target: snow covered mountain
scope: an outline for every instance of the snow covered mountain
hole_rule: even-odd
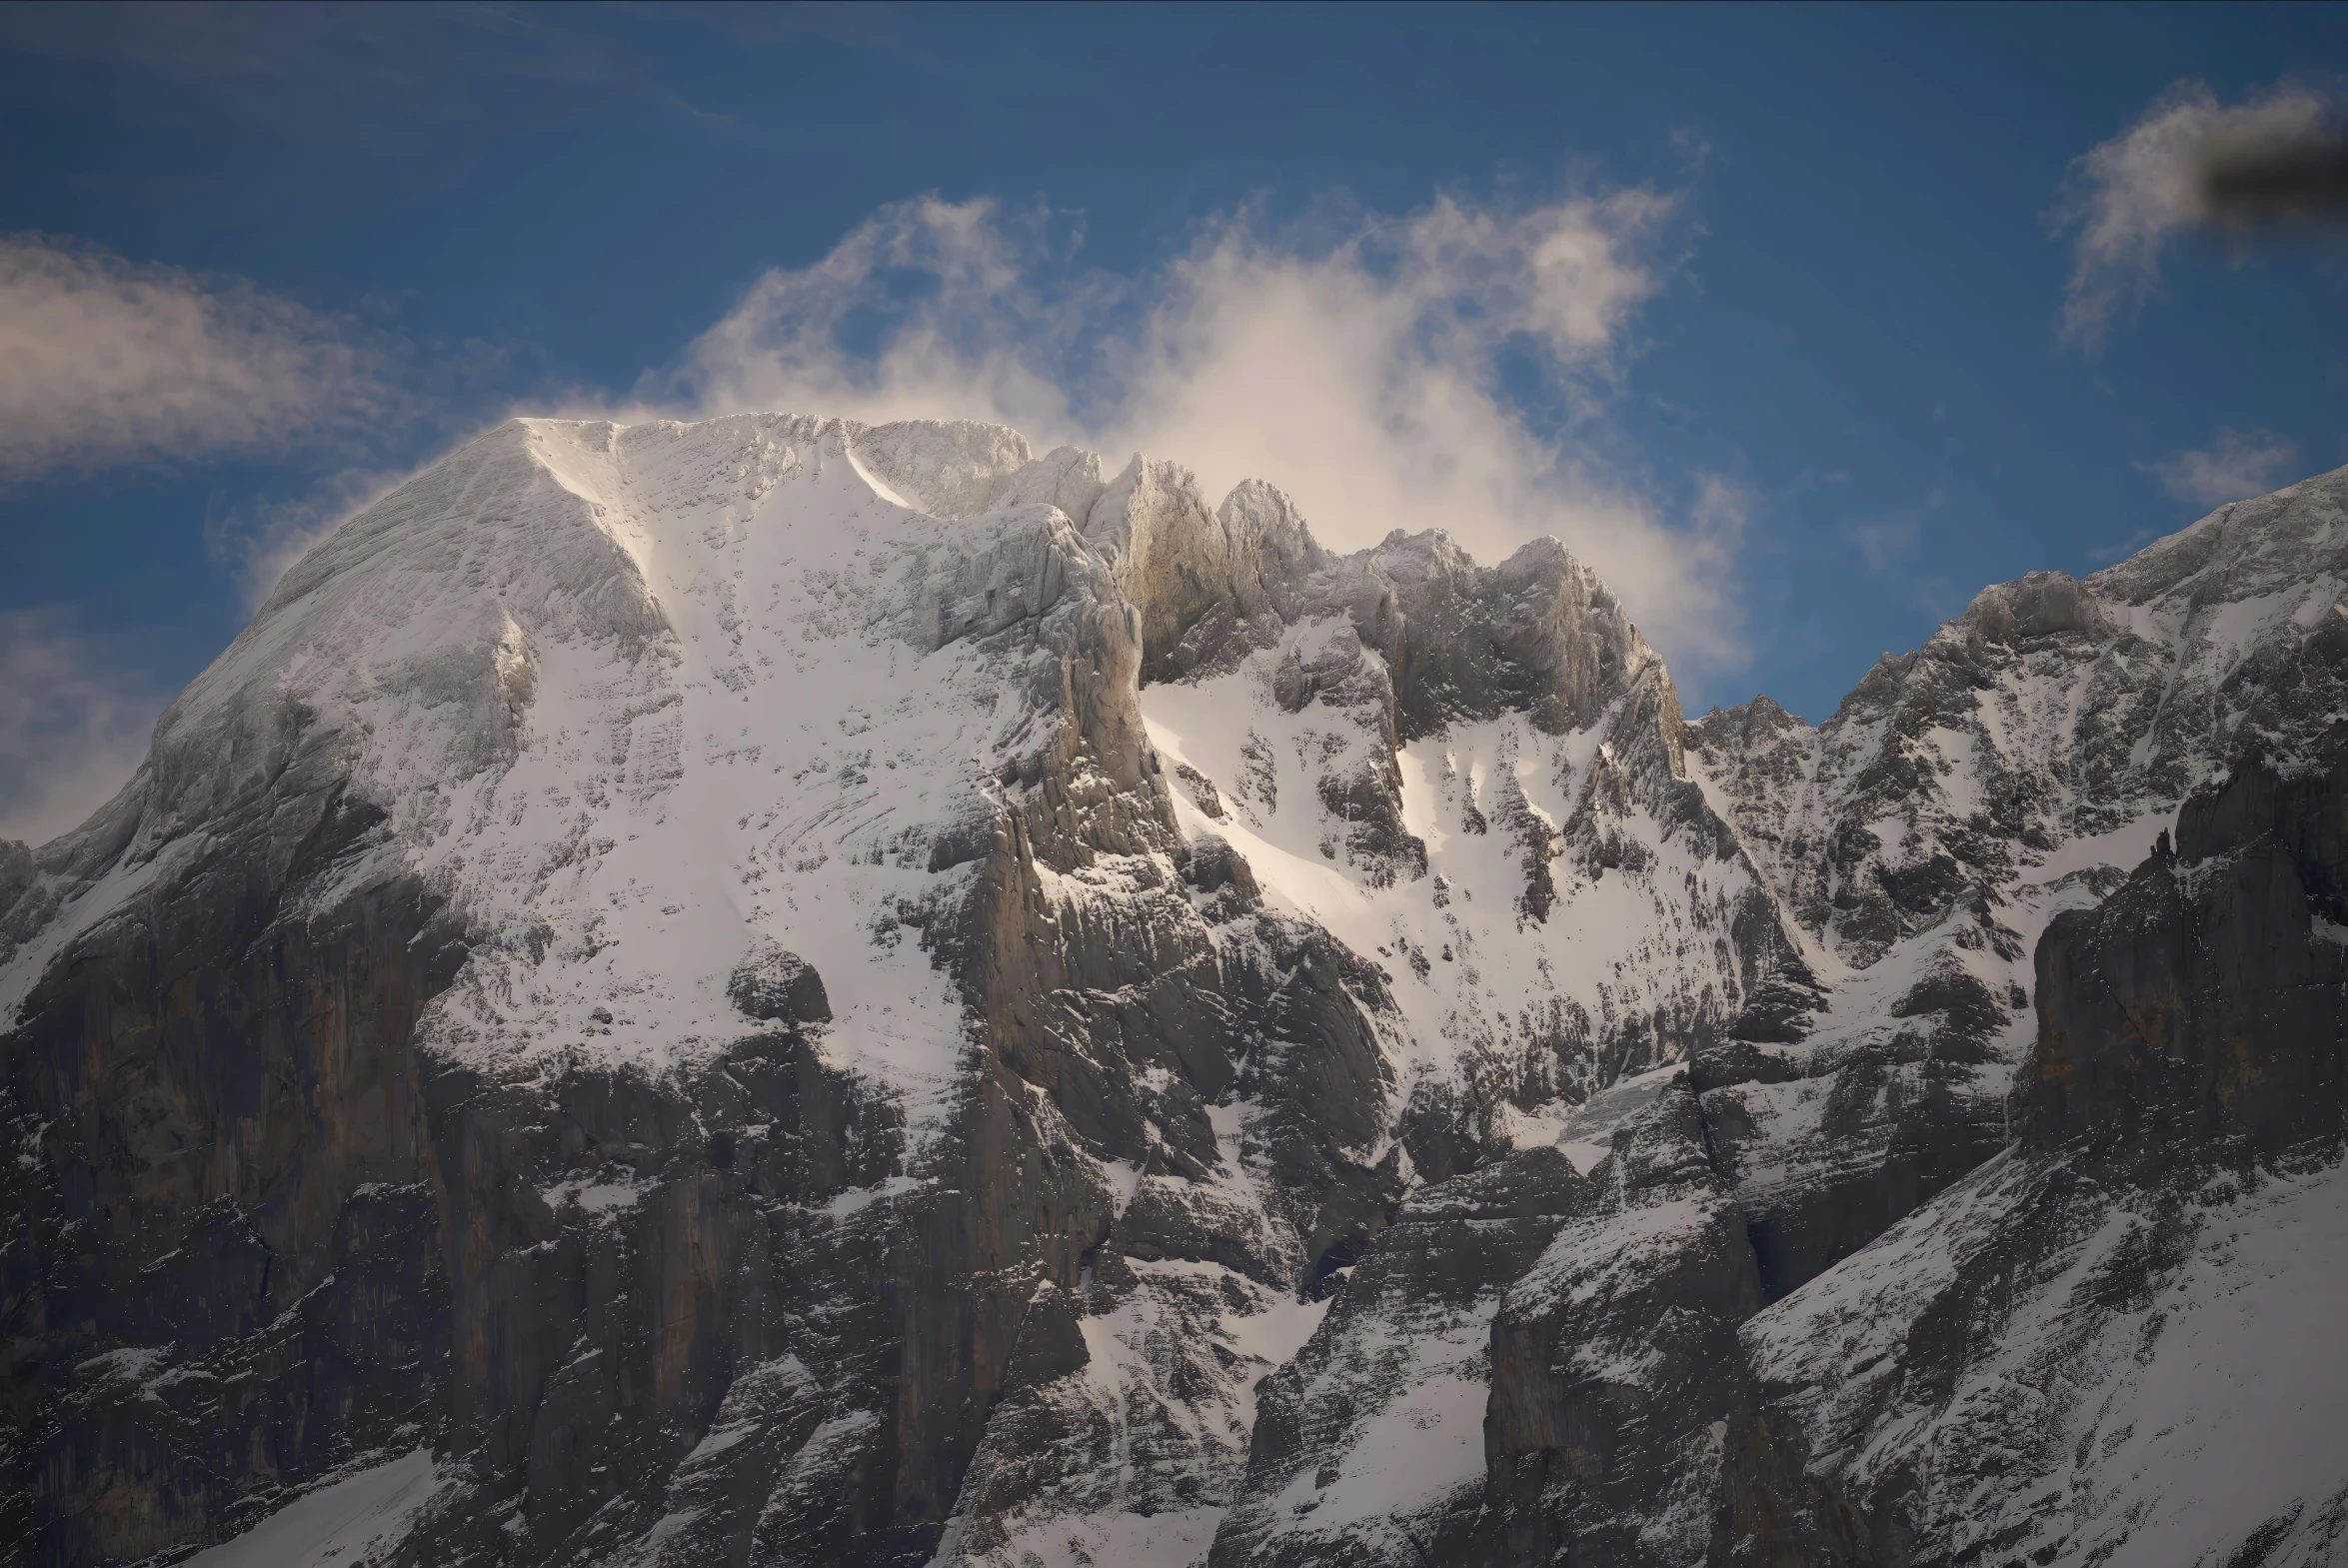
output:
[[[2000,1560],[2149,1540],[2149,1508],[2319,1563],[2348,1459],[2228,1480],[2203,1506],[2192,1454],[2224,1432],[2221,1385],[2185,1395],[2119,1369],[2112,1335],[2190,1311],[2295,1247],[2334,1255],[2324,1185],[2339,1157],[2340,1054],[2332,1013],[2309,1013],[2253,1071],[2298,1083],[2300,1121],[2265,1139],[2222,1127],[2160,1161],[2106,1148],[2112,1119],[2045,1099],[2077,1060],[2106,1105],[2190,1098],[2109,1046],[2154,1008],[2178,1051],[2228,1061],[2219,1002],[2084,1000],[2066,952],[2147,937],[2144,888],[2169,877],[2191,910],[2241,844],[2299,844],[2301,906],[2282,919],[2325,962],[2327,806],[2192,806],[2212,822],[2146,862],[2187,801],[2227,801],[2255,779],[2325,780],[2342,693],[2348,471],[2224,511],[2110,572],[1988,589],[1920,652],[1886,662],[1814,730],[1765,701],[1685,722],[1668,674],[1603,585],[1551,541],[1479,567],[1437,534],[1324,551],[1277,491],[1251,481],[1210,505],[1184,469],[1051,452],[998,427],[748,416],[683,427],[518,420],[346,523],[292,570],[255,622],[160,721],[148,764],[85,827],[37,850],[0,851],[0,1027],[5,1027],[10,1561],[165,1561],[219,1542],[339,1563],[1415,1563]],[[2039,1387],[2098,1355],[2138,1402],[2187,1398],[2159,1437],[2050,1483],[2085,1397]],[[2024,1249],[2051,1304],[2083,1256],[2142,1260],[2094,1321],[2001,1298],[1993,1323],[1981,1261]],[[2254,946],[2163,994],[2219,995],[2265,962]],[[2212,1204],[2258,1216],[2245,1262]]]

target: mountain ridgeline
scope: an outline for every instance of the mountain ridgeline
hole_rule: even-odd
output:
[[[1692,720],[1620,603],[1553,540],[1479,566],[1438,533],[1333,554],[1267,485],[1209,502],[1174,464],[1032,450],[1001,427],[746,416],[694,425],[513,421],[419,476],[327,537],[159,722],[147,764],[86,825],[44,846],[0,845],[0,1284],[7,1323],[4,1561],[25,1563],[1132,1566],[2301,1564],[2348,1563],[2348,1363],[2328,1307],[2348,1281],[2348,470],[2228,508],[2089,579],[2042,572],[1992,589],[1813,728],[1764,699]]]

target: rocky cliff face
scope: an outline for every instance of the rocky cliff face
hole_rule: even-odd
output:
[[[1797,1030],[1740,1029],[1750,1041],[1698,1058],[1693,1071],[1754,1216],[1766,1290],[1776,1297],[1811,1277],[2004,1145],[2007,1089],[2032,1036],[2030,951],[2051,918],[2110,893],[2195,786],[2253,748],[2295,756],[2344,703],[2343,622],[2335,585],[2348,561],[2340,479],[2332,476],[2228,508],[2121,565],[2080,582],[2049,572],[1988,589],[1918,652],[1881,663],[1815,731],[1762,700],[1691,725],[1690,761],[1813,945],[1809,961],[1834,998]]]
[[[2348,1118],[2348,954],[2333,916],[2348,856],[2348,745],[2335,730],[2284,767],[2252,758],[2187,802],[2178,826],[2102,905],[2060,916],[2037,948],[2041,1022],[2016,1095],[2017,1142],[1935,1204],[1746,1328],[1759,1391],[1740,1429],[1732,1502],[1735,1557],[1754,1562],[2328,1563],[2348,1544],[2348,1462],[2334,1437],[2348,1363],[2318,1324],[2348,1262],[2339,1165]]]
[[[2316,1223],[2339,1150],[2334,770],[2341,475],[2223,513],[2096,579],[2043,574],[1994,590],[1814,730],[1765,702],[1686,723],[1668,675],[1602,585],[1551,542],[1483,568],[1433,534],[1334,556],[1275,491],[1250,482],[1211,507],[1178,466],[1046,454],[997,427],[747,418],[684,427],[516,422],[420,477],[330,537],[160,724],[149,766],[79,833],[0,854],[1,1117],[8,1123],[8,1556],[28,1562],[167,1561],[332,1498],[379,1497],[335,1562],[882,1564],[1918,1561],[2150,1539],[2194,1420],[2127,1438],[2044,1389],[2241,1262],[2202,1211],[2248,1202],[2275,1238]],[[2064,1529],[2032,1491],[2075,1449]],[[2280,1533],[2330,1530],[2317,1478]],[[2130,874],[2190,794],[2174,848]]]

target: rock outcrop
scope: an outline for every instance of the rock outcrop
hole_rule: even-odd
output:
[[[1755,1320],[1746,1331],[1758,1396],[1740,1425],[1731,1504],[1732,1560],[1759,1563],[2328,1563],[2348,1540],[2348,1456],[2333,1439],[2348,1366],[2314,1326],[2348,1263],[2341,1157],[2348,1128],[2348,957],[2336,918],[2348,865],[2348,737],[2307,743],[2288,772],[2254,757],[2187,802],[2176,830],[2100,906],[2059,916],[2038,944],[2039,1030],[2015,1096],[2015,1146],[1857,1256]]]
[[[2293,1253],[2337,1259],[2348,818],[2339,790],[2345,473],[2225,511],[2105,574],[2002,585],[1811,728],[1765,701],[1688,723],[1668,674],[1603,585],[1551,541],[1484,568],[1432,533],[1332,554],[1277,491],[1250,481],[1213,506],[1175,464],[1031,449],[1001,427],[747,417],[691,426],[514,422],[412,481],[329,537],[160,723],[148,765],[88,825],[43,847],[0,844],[0,1066],[9,1414],[3,1559],[51,1564],[178,1559],[329,1483],[424,1475],[364,1556],[422,1564],[1599,1563],[2121,1561],[2176,1540],[2209,1561],[2324,1562],[2348,1478],[2248,1431],[2202,1366],[2314,1412],[2331,1372],[2285,1387],[2257,1332],[2211,1341],[2224,1314],[2289,1320]],[[2189,1446],[2213,1433],[2272,1448],[2255,1484],[2196,1480]]]

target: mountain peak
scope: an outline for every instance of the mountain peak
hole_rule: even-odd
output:
[[[1887,659],[1813,729],[1765,698],[1684,723],[1670,675],[1609,589],[1555,540],[1481,566],[1438,530],[1345,554],[1317,541],[1293,503],[1257,481],[1212,503],[1177,461],[1058,449],[1039,457],[1016,431],[966,421],[877,426],[763,413],[694,424],[512,421],[350,519],[289,572],[251,626],[170,708],[146,767],[90,824],[37,851],[0,844],[1,1170],[39,1304],[20,1405],[75,1454],[71,1509],[43,1470],[60,1554],[139,1561],[222,1533],[290,1488],[407,1486],[445,1457],[408,1545],[418,1561],[1503,1562],[1526,1542],[1639,1542],[1638,1553],[1701,1561],[1720,1541],[1713,1504],[1732,1494],[1788,1561],[1814,1521],[1848,1519],[1822,1487],[1907,1503],[1819,1423],[1895,1442],[1906,1410],[1857,1377],[1835,1303],[1865,1297],[1882,1325],[1937,1321],[1936,1279],[2008,1286],[2003,1266],[1935,1254],[1940,1226],[1988,1247],[2115,1231],[2033,1221],[2030,1193],[2063,1189],[2053,1133],[1968,1181],[2009,1145],[2008,1104],[2032,1071],[2074,1124],[2129,1086],[2122,954],[2187,954],[2184,1062],[2226,1060],[2232,991],[2175,929],[2278,918],[2285,939],[2255,944],[2332,979],[2329,913],[2298,878],[2337,756],[2316,743],[2348,700],[2337,475],[2207,520],[2094,578],[2038,573],[1988,589],[1918,651]],[[1970,1453],[2033,1452],[1978,1403],[1932,1420]],[[2247,780],[2193,818],[2226,819],[2145,859],[2206,779]],[[2277,1073],[2321,1066],[2328,1013],[2274,1044]],[[2043,1510],[1984,1470],[1971,1497],[2037,1530]],[[1597,1470],[1557,1434],[1610,1433]],[[2051,1045],[2031,999],[2080,1021]]]

